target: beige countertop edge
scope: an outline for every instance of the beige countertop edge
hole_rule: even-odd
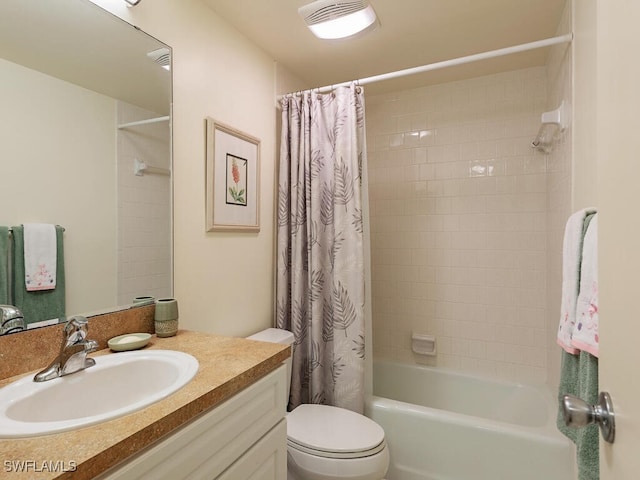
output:
[[[0,455],[5,463],[0,466],[0,478],[23,479],[50,479],[55,478],[81,480],[90,479],[116,465],[207,410],[221,403],[279,366],[291,354],[288,346],[181,330],[175,337],[163,338],[152,337],[152,342],[144,349],[169,349],[189,353],[199,360],[199,369],[193,380],[183,388],[166,398],[148,407],[116,419],[73,431],[43,436],[20,439],[0,439]],[[19,472],[15,466],[11,472],[6,462],[32,462],[29,469]],[[0,388],[9,383],[25,375],[20,375],[0,381]],[[96,352],[95,357],[105,354],[118,354],[107,349]],[[56,471],[43,471],[50,465],[56,465]]]

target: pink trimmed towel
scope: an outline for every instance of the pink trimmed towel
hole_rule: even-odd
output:
[[[590,353],[595,357],[599,357],[599,335],[598,330],[599,324],[598,301],[598,258],[597,254],[598,244],[598,216],[596,213],[589,223],[584,240],[581,266],[580,289],[578,296],[576,310],[576,324],[573,330],[571,346]]]
[[[24,253],[25,275],[25,285],[27,291],[52,290],[56,288],[57,246],[55,225],[51,224],[47,224],[32,223],[30,224],[24,224]]]
[[[557,343],[566,351],[571,354],[577,354],[580,350],[572,345],[571,341],[576,321],[576,309],[580,284],[580,270],[584,232],[584,225],[586,217],[594,213],[596,209],[590,208],[578,211],[570,216],[565,227],[563,246],[563,256],[561,314],[557,336]]]

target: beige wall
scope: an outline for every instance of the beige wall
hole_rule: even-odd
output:
[[[638,23],[640,16],[640,3],[636,1],[622,1],[600,0],[597,4],[597,86],[595,94],[598,116],[594,133],[597,137],[598,191],[600,202],[599,235],[599,300],[600,336],[599,389],[611,393],[616,422],[615,444],[600,442],[600,472],[602,480],[637,479],[640,463],[638,440],[640,436],[640,384],[637,380],[637,370],[640,360],[637,339],[640,334],[640,324],[637,317],[638,273],[640,266],[640,225],[638,219],[640,164],[638,157],[638,108],[640,104],[640,66],[637,61],[640,42]]]
[[[0,129],[4,138],[0,145],[0,156],[3,160],[3,186],[0,190],[0,203],[3,207],[0,225],[16,225],[30,222],[59,224],[64,227],[67,312],[74,313],[93,311],[116,305],[116,218],[117,212],[115,182],[116,176],[114,127],[116,120],[115,103],[113,99],[24,67],[0,59],[0,75],[3,91],[3,111],[13,113],[0,116]]]
[[[138,7],[129,8],[120,0],[95,0],[93,1],[173,47],[174,251],[175,295],[180,305],[180,319],[182,327],[221,334],[242,336],[272,325],[273,271],[273,213],[276,128],[274,110],[275,77],[274,61],[227,24],[210,9],[199,1],[167,0],[142,1]],[[205,233],[205,119],[207,115],[261,139],[261,179],[260,218],[261,230],[259,234]]]
[[[573,154],[572,206],[574,211],[582,208],[598,206],[596,142],[597,132],[596,122],[597,118],[596,92],[597,72],[596,17],[597,11],[596,0],[573,0],[574,60],[574,80]]]
[[[310,88],[312,87],[304,81],[290,72],[290,71],[277,62],[276,67],[276,94],[281,95]]]
[[[551,349],[548,356],[549,382],[552,386],[557,385],[560,369],[560,349],[555,344],[555,331],[553,327],[557,326],[560,301],[562,256],[561,251],[564,226],[571,213],[586,207],[598,207],[597,130],[597,118],[596,89],[597,85],[596,0],[568,0],[558,34],[574,31],[574,39],[569,49],[564,46],[554,47],[548,66],[548,76],[549,108],[556,108],[562,99],[572,105],[572,118],[567,130],[560,135],[548,159],[548,244],[547,255],[548,271],[547,284],[548,318]]]

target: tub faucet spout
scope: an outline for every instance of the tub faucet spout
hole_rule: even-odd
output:
[[[34,381],[41,382],[68,375],[95,365],[95,360],[86,356],[87,354],[98,349],[98,341],[87,339],[88,321],[84,316],[73,316],[68,321],[63,330],[63,339],[61,349],[59,354],[49,366],[34,376]]]

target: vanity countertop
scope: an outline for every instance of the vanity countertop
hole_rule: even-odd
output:
[[[164,349],[182,351],[193,355],[199,362],[199,369],[194,379],[185,386],[165,399],[141,410],[110,421],[68,432],[21,439],[0,439],[0,478],[39,480],[58,478],[90,479],[151,444],[164,435],[194,418],[201,413],[223,402],[241,390],[275,369],[290,355],[290,347],[283,345],[266,343],[202,333],[180,330],[176,336],[167,338],[152,337],[151,341],[145,349]],[[0,380],[0,388],[24,375],[24,374]],[[105,348],[94,355],[116,354]]]

